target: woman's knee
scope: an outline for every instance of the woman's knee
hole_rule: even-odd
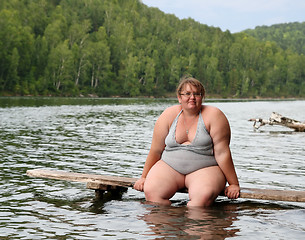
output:
[[[148,183],[144,185],[144,192],[146,201],[151,202],[152,202],[164,205],[170,205],[172,201],[168,200],[175,194],[171,194],[169,190],[167,189],[161,188],[163,187],[159,185],[159,186],[155,183],[148,182]]]
[[[184,175],[177,172],[164,162],[160,160],[151,168],[147,175],[144,185],[144,189],[145,197],[147,201],[156,202],[170,202],[169,199],[175,194],[178,189],[185,187],[184,182]]]
[[[151,178],[147,180],[149,181],[145,181],[144,188],[144,192],[146,199],[150,201],[153,199],[169,199],[175,194],[178,189],[173,185],[169,183],[165,184],[163,183],[162,185],[162,181],[158,181],[160,180],[158,179]]]
[[[144,192],[146,200],[151,201],[149,200],[153,198],[153,197],[157,195],[158,186],[157,185],[155,181],[154,183],[153,179],[151,182],[149,179],[149,181],[146,180],[144,184]]]
[[[212,189],[203,189],[200,191],[196,191],[195,193],[189,192],[190,200],[188,204],[188,206],[197,206],[206,207],[212,205],[218,195],[215,190],[211,188]]]

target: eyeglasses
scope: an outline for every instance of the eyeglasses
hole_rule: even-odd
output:
[[[202,96],[202,94],[200,93],[195,93],[188,92],[184,93],[180,93],[180,95],[187,96],[185,97],[190,98],[193,94],[194,97],[198,97],[198,98]]]

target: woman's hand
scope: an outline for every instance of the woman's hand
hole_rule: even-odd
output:
[[[133,187],[134,189],[140,191],[144,191],[144,186],[145,178],[142,177],[136,181]]]
[[[231,199],[236,199],[238,198],[240,193],[240,189],[239,185],[233,184],[225,188],[225,192],[224,190],[225,196],[226,196]]]

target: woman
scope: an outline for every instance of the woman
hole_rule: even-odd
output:
[[[193,78],[183,78],[177,89],[177,95],[180,105],[176,105],[168,108],[161,114],[155,124],[151,147],[145,163],[141,178],[136,181],[134,188],[145,193],[146,200],[160,204],[167,205],[171,204],[170,198],[180,189],[187,188],[189,195],[189,201],[187,206],[210,206],[221,192],[225,189],[225,195],[229,198],[233,199],[238,198],[240,189],[238,180],[233,163],[229,146],[231,133],[229,124],[224,114],[217,108],[210,106],[202,105],[202,100],[206,94],[203,85],[197,80]],[[225,188],[227,181],[229,186]]]

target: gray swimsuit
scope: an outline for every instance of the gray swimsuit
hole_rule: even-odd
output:
[[[192,142],[186,145],[177,143],[175,137],[176,130],[178,119],[182,111],[182,109],[173,122],[171,126],[168,134],[165,140],[165,144],[166,146],[161,158],[162,160],[174,169],[182,174],[186,175],[199,169],[211,166],[216,166],[218,165],[215,159],[213,151],[213,143],[211,138],[205,126],[201,113],[199,113],[199,117],[195,136]]]

